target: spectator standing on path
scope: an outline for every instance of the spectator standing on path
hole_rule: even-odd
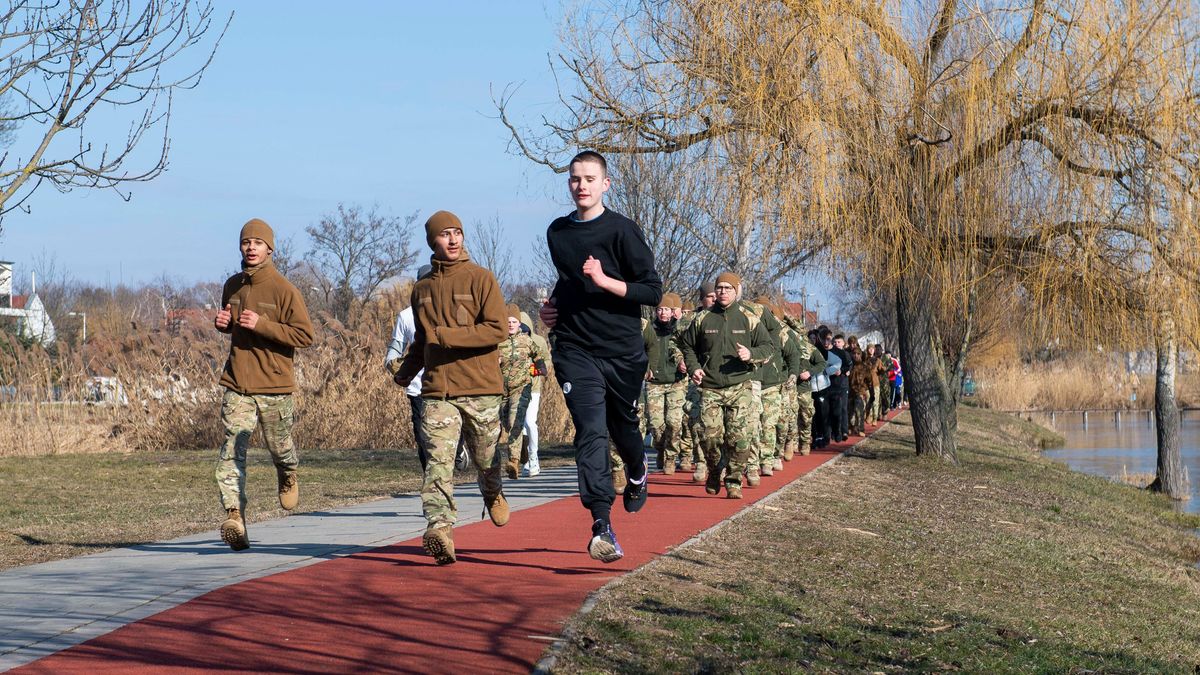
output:
[[[532,382],[530,402],[527,408],[524,427],[523,452],[524,463],[522,467],[529,478],[540,474],[540,464],[538,455],[539,439],[538,418],[541,394],[548,372],[546,365],[550,363],[550,352],[546,339],[533,330],[532,319],[523,311],[520,319],[527,329],[534,344],[536,356],[535,362],[543,364],[536,373],[531,370]]]
[[[849,433],[865,437],[865,427],[867,411],[867,403],[871,394],[871,378],[873,370],[865,364],[863,352],[855,348],[851,353],[852,365],[849,377],[849,387],[851,402]]]
[[[277,471],[279,504],[287,511],[298,505],[299,490],[297,476],[298,459],[291,434],[294,417],[293,393],[297,390],[292,368],[295,349],[311,345],[314,332],[301,294],[273,265],[274,233],[268,224],[260,219],[252,219],[242,227],[239,238],[242,271],[230,277],[223,286],[221,308],[214,320],[215,329],[231,335],[230,352],[218,384],[225,388],[220,415],[226,434],[215,473],[226,518],[219,528],[223,540],[235,551],[250,547],[245,522],[246,452],[252,433],[261,422],[266,445]]]
[[[666,474],[674,474],[677,457],[680,453],[683,422],[683,407],[686,395],[686,367],[674,341],[677,330],[677,319],[674,311],[682,306],[681,298],[675,293],[664,293],[654,316],[643,331],[643,338],[648,360],[648,369],[646,375],[646,416],[656,452],[658,470]]]
[[[507,307],[507,336],[499,346],[500,366],[505,389],[500,411],[501,430],[497,445],[497,451],[505,465],[505,472],[509,479],[517,480],[521,470],[521,438],[523,434],[527,409],[531,400],[533,373],[545,369],[544,362],[539,365],[536,347],[530,335],[522,330],[519,306],[510,303]]]
[[[385,366],[390,376],[394,377],[403,358],[405,350],[412,344],[415,333],[415,324],[413,316],[413,310],[410,306],[399,312],[385,358]],[[428,462],[428,439],[422,427],[425,406],[421,395],[421,378],[424,372],[418,372],[405,391],[410,407],[411,422],[417,454],[423,472]],[[432,269],[430,265],[422,265],[417,272],[417,281],[428,274]]]
[[[627,512],[638,512],[646,502],[647,467],[636,407],[647,365],[641,333],[641,305],[656,306],[662,297],[662,282],[654,266],[654,257],[638,223],[604,207],[602,197],[610,186],[605,159],[597,153],[585,150],[570,160],[568,186],[576,211],[553,221],[547,230],[547,245],[559,279],[540,312],[542,321],[553,330],[552,361],[576,430],[574,442],[580,495],[583,506],[591,512],[593,523],[588,549],[592,558],[610,563],[624,556],[610,525],[611,506],[615,496],[607,447],[610,436],[626,467],[628,483],[621,497]]]
[[[426,405],[422,426],[430,442],[421,495],[423,512],[428,522],[422,545],[440,566],[456,562],[452,530],[458,513],[453,498],[454,457],[461,435],[479,475],[478,482],[490,518],[497,527],[507,524],[510,510],[502,493],[501,469],[493,460],[500,431],[499,410],[504,387],[499,365],[498,344],[505,338],[505,304],[493,273],[469,260],[460,218],[447,211],[437,211],[425,223],[427,242],[433,251],[430,274],[414,284],[410,305],[415,307],[416,328],[413,340],[393,378],[397,384],[406,387],[423,368],[422,393]]]
[[[691,377],[701,388],[703,442],[707,464],[706,493],[717,495],[724,484],[727,498],[739,500],[742,496],[742,477],[752,453],[749,421],[752,392],[751,379],[754,368],[772,353],[771,337],[755,314],[736,300],[740,277],[730,272],[724,272],[716,280],[716,302],[712,308],[700,311],[678,341]]]
[[[839,334],[833,337],[832,346],[827,346],[830,352],[836,355],[842,364],[839,371],[831,376],[830,398],[831,422],[831,431],[834,440],[840,442],[846,440],[849,434],[849,372],[852,366],[850,355],[845,349],[845,338]]]

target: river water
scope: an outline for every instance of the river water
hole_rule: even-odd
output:
[[[1112,412],[1091,412],[1086,417],[1081,413],[1060,413],[1034,417],[1034,421],[1049,426],[1065,437],[1066,446],[1043,451],[1045,456],[1064,462],[1074,470],[1107,477],[1116,477],[1124,474],[1149,474],[1152,479],[1156,466],[1156,446],[1155,425],[1151,416],[1145,411],[1123,411],[1119,418]],[[1184,411],[1181,432],[1181,444],[1183,457],[1191,483],[1192,498],[1183,505],[1183,510],[1200,514],[1200,410]]]

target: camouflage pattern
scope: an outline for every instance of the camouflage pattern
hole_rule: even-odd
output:
[[[680,439],[680,456],[685,459],[690,458],[693,464],[699,465],[705,461],[701,440],[702,430],[700,422],[701,404],[700,388],[693,382],[688,381],[683,406],[683,426]]]
[[[779,430],[778,442],[781,448],[790,443],[795,443],[798,438],[797,434],[798,428],[797,422],[798,408],[798,401],[795,382],[790,378],[782,387],[782,397],[780,417],[778,425]]]
[[[763,387],[761,395],[761,431],[759,447],[759,464],[772,464],[776,458],[780,458],[782,448],[781,443],[783,435],[780,425],[783,395],[782,385]]]
[[[505,387],[508,392],[518,392],[520,388],[531,384],[532,377],[531,370],[536,358],[538,349],[530,336],[519,331],[514,335],[510,335],[502,342],[498,346],[500,361],[500,368]]]
[[[457,511],[453,496],[453,484],[454,461],[460,435],[464,441],[469,455],[478,472],[478,484],[483,495],[489,498],[502,490],[501,468],[496,460],[495,447],[500,431],[499,411],[502,397],[497,395],[425,399],[426,408],[422,426],[429,439],[429,459],[421,492],[423,511],[430,528],[455,524]]]
[[[803,454],[808,454],[812,441],[812,430],[815,413],[815,403],[810,392],[797,391],[798,409],[797,423],[798,449]]]
[[[753,394],[752,383],[748,381],[721,388],[702,388],[701,393],[701,419],[702,441],[709,472],[719,472],[722,466],[727,467],[726,484],[739,483],[750,458],[752,438],[749,427],[746,423],[751,414]]]
[[[499,461],[519,465],[521,442],[524,432],[526,415],[532,394],[532,386],[529,382],[515,390],[511,389],[507,390],[501,401],[499,414],[500,428],[496,449],[500,456]]]
[[[682,381],[672,384],[654,384],[649,382],[646,386],[647,398],[646,415],[655,450],[663,454],[664,462],[674,462],[681,452],[684,423],[683,418],[683,407],[687,392],[687,382]]]
[[[750,383],[752,397],[749,410],[743,422],[747,427],[750,440],[750,454],[747,462],[748,468],[756,471],[762,460],[762,444],[761,440],[763,427],[762,423],[763,407],[762,395],[763,389],[761,381],[752,379]]]
[[[246,480],[246,459],[249,442],[256,427],[261,422],[265,444],[277,469],[281,471],[295,471],[298,465],[298,459],[291,433],[294,420],[294,399],[292,394],[242,394],[226,389],[221,406],[221,421],[226,431],[225,441],[221,450],[215,473],[223,509],[238,508],[244,512],[247,500],[245,492]]]
[[[885,401],[889,400],[890,390],[890,386],[884,379],[880,383],[875,396],[875,405],[874,418],[881,421],[887,413],[887,406]]]
[[[534,363],[540,362],[548,367],[551,362],[551,358],[547,339],[535,333],[530,336],[534,346]],[[546,373],[532,377],[532,393],[536,394],[541,393],[542,389],[543,383],[547,378]]]

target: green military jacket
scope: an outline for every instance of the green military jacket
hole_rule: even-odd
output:
[[[819,350],[802,334],[798,330],[795,334],[797,350],[799,354],[797,370],[797,391],[803,393],[811,393],[813,378],[826,369],[826,360]],[[810,374],[810,378],[806,380],[799,379],[799,373],[805,371]]]
[[[725,308],[715,305],[710,309],[698,311],[688,329],[679,335],[678,344],[690,374],[703,368],[704,376],[700,384],[702,388],[723,388],[748,381],[752,378],[756,362],[761,363],[771,356],[773,349],[770,336],[762,321],[739,300]],[[737,357],[737,344],[747,347],[750,353],[751,362],[745,362]]]
[[[786,373],[783,373],[784,367],[781,363],[782,357],[782,348],[780,334],[783,327],[773,314],[763,305],[750,301],[741,301],[744,306],[755,314],[763,324],[771,338],[772,354],[762,361],[754,363],[757,367],[751,379],[761,382],[765,386],[774,386],[786,379]]]
[[[531,368],[537,359],[537,349],[530,336],[518,330],[516,334],[507,336],[498,346],[500,357],[500,368],[505,387],[509,391],[520,388],[531,383]]]
[[[797,376],[800,371],[800,352],[794,332],[785,325],[781,325],[779,336],[780,346],[779,358],[773,359],[762,368],[762,382],[765,387],[775,386],[783,383],[793,376]]]
[[[643,330],[643,337],[648,360],[648,382],[655,384],[671,384],[683,380],[685,375],[679,371],[678,366],[682,358],[674,344],[677,325],[675,319],[665,326],[656,320],[650,320]]]

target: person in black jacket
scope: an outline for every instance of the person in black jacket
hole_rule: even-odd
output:
[[[662,298],[662,282],[654,266],[653,254],[638,223],[604,207],[602,197],[610,185],[605,158],[597,153],[585,150],[571,159],[568,185],[576,210],[553,221],[547,230],[547,245],[559,279],[540,312],[543,322],[553,330],[552,361],[576,430],[574,443],[581,501],[593,517],[592,536],[587,547],[592,558],[610,563],[624,556],[609,521],[615,495],[608,453],[610,437],[626,467],[628,482],[622,497],[625,510],[636,513],[646,502],[647,467],[638,417],[637,403],[648,364],[641,331],[641,305],[656,306]]]
[[[844,335],[839,334],[832,337],[832,345],[827,347],[829,352],[833,353],[841,360],[842,366],[839,372],[831,377],[830,395],[829,400],[831,433],[834,441],[839,442],[845,441],[848,437],[849,431],[849,372],[852,366],[852,360],[850,354],[846,351]]]

